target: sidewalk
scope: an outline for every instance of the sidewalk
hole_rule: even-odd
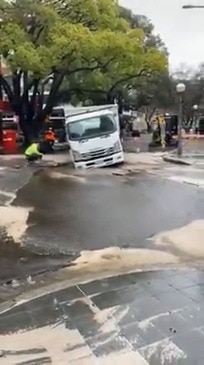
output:
[[[192,155],[184,155],[180,157],[177,156],[176,153],[167,153],[169,154],[164,154],[163,159],[165,162],[172,163],[178,165],[184,165],[189,166],[193,164],[195,160]]]
[[[45,296],[32,301],[15,307],[7,312],[0,314],[0,347],[1,365],[14,364],[92,365],[124,364],[125,360],[129,365],[189,365],[199,365],[204,364],[204,271],[198,270],[185,269],[135,273],[74,286]]]
[[[177,150],[173,150],[175,151],[169,153],[165,153],[163,158],[165,162],[168,162],[181,165],[187,165],[204,164],[204,141],[203,139],[201,140],[190,140],[186,141],[183,145],[183,152],[182,157],[179,158],[177,155]]]

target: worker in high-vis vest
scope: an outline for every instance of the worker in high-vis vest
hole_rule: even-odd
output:
[[[40,147],[39,143],[33,142],[35,143],[31,143],[31,145],[26,149],[24,155],[25,153],[25,159],[26,157],[27,161],[32,162],[37,161],[42,159],[43,155],[40,151]]]
[[[56,138],[55,133],[52,128],[50,128],[45,132],[44,137],[44,143],[46,152],[49,153],[54,152],[54,145]]]

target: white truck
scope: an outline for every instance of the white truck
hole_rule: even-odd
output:
[[[88,107],[66,108],[65,106],[65,124],[67,139],[69,144],[71,156],[75,168],[85,168],[102,167],[122,163],[124,160],[123,148],[120,139],[120,131],[118,111],[118,106],[114,104],[115,105],[93,106]]]

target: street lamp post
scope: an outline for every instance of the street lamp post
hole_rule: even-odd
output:
[[[183,96],[186,89],[186,88],[185,84],[181,83],[179,83],[178,85],[177,83],[176,90],[177,91],[179,98],[179,110],[178,127],[178,147],[177,151],[178,157],[181,157],[182,155],[182,131],[183,113]]]
[[[197,104],[195,104],[195,106],[194,104],[192,108],[193,110],[193,123],[192,127],[195,132],[196,128],[197,116],[197,114],[199,108]]]
[[[192,106],[194,107],[192,107],[193,109],[193,113],[195,118],[197,112],[199,108],[197,104],[196,104]]]

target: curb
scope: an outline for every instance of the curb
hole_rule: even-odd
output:
[[[188,166],[192,165],[192,162],[188,162],[183,159],[178,158],[169,156],[163,156],[163,160],[166,162],[175,164],[179,165],[183,165]]]

